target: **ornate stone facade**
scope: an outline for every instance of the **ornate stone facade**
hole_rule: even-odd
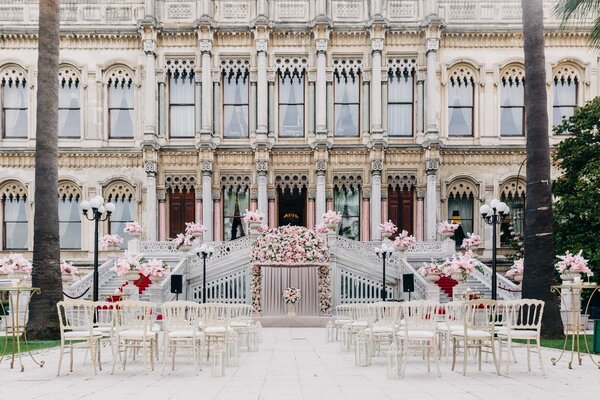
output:
[[[420,240],[433,238],[426,228],[450,217],[458,199],[473,199],[472,231],[489,240],[490,233],[476,216],[480,202],[496,197],[519,198],[525,196],[525,139],[523,135],[502,136],[502,89],[524,81],[520,5],[513,0],[488,1],[414,0],[349,1],[345,0],[286,1],[280,0],[198,0],[194,2],[129,0],[117,6],[110,0],[80,0],[61,10],[61,85],[76,88],[79,136],[59,138],[61,196],[86,199],[99,194],[133,200],[136,219],[155,232],[145,232],[146,238],[167,238],[172,188],[195,189],[195,220],[210,223],[209,233],[215,241],[224,238],[224,220],[229,210],[223,187],[248,187],[246,207],[265,212],[269,225],[279,225],[280,191],[291,188],[304,190],[305,225],[311,227],[320,222],[319,211],[339,206],[334,187],[359,187],[360,240],[377,239],[376,227],[381,220],[393,219],[393,201],[403,201],[414,209],[407,225]],[[26,198],[28,216],[33,214],[37,21],[37,3],[0,1],[0,92],[10,84],[25,88],[25,136],[12,135],[9,125],[0,137],[0,185],[2,197]],[[600,61],[588,50],[589,26],[573,31],[560,30],[552,14],[553,1],[546,1],[548,110],[552,122],[555,85],[573,85],[578,106],[600,93]],[[451,135],[452,87],[459,84],[472,86],[471,135]],[[130,88],[132,136],[113,137],[116,114],[112,114],[110,87]],[[190,120],[177,126],[172,78],[189,78],[190,91],[184,106],[189,108]],[[288,123],[282,110],[291,105],[298,107],[301,133],[284,137],[280,128]],[[345,105],[355,118],[357,135],[339,134],[338,123]],[[340,77],[357,83],[356,102],[336,98]],[[89,258],[91,227],[83,221],[81,248],[66,259]],[[280,76],[289,77],[303,88],[294,99],[285,98]],[[397,102],[394,83],[402,78],[411,83],[411,99]],[[395,134],[395,118],[408,118],[409,134]],[[245,85],[242,97],[227,97],[231,83]],[[231,116],[244,115],[237,121],[241,134],[231,135]],[[32,218],[28,218],[27,250],[32,248]],[[552,145],[562,140],[549,132]],[[10,251],[2,240],[0,251]],[[183,125],[183,135],[174,132]],[[395,105],[402,104],[403,115]]]

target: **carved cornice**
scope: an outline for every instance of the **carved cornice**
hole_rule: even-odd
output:
[[[143,157],[142,153],[97,153],[76,152],[72,153],[61,153],[59,156],[59,168],[132,168],[143,167]],[[0,154],[0,167],[11,168],[34,168],[35,164],[35,156],[33,152],[13,152],[4,152]]]

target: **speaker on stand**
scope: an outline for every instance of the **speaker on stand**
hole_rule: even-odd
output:
[[[176,300],[178,300],[178,296],[182,293],[182,283],[183,283],[182,279],[182,275],[171,275],[171,285],[170,289],[171,293],[176,294]]]
[[[408,293],[409,295],[409,302],[411,299],[411,293],[414,292],[414,275],[412,274],[403,274],[403,292]]]

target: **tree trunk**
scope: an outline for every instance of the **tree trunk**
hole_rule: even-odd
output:
[[[552,203],[550,173],[550,151],[549,147],[544,35],[542,0],[522,0],[525,67],[525,104],[526,116],[527,192],[525,208],[524,243],[524,263],[523,298],[532,298],[546,301],[542,324],[542,336],[547,337],[563,337],[563,329],[557,297],[550,290],[550,286],[555,284],[555,274],[553,265],[554,249]]]
[[[27,327],[29,338],[43,339],[59,337],[59,325],[55,303],[63,299],[60,266],[60,254],[58,208],[58,89],[60,29],[59,18],[59,0],[40,0],[39,5],[38,75],[37,88],[35,173],[33,267],[32,280],[33,286],[41,289],[41,294],[32,296],[30,306],[29,322]]]

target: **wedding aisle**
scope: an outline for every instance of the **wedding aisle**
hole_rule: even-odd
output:
[[[193,366],[180,359],[173,373],[168,369],[163,377],[160,366],[153,372],[144,375],[142,364],[138,362],[128,365],[126,372],[118,369],[110,376],[110,355],[105,351],[104,371],[93,377],[89,364],[82,365],[83,352],[76,353],[75,372],[56,378],[58,351],[53,349],[41,353],[47,365],[40,369],[28,362],[24,373],[9,369],[9,364],[4,361],[0,364],[0,398],[43,399],[82,399],[89,400],[137,398],[147,400],[188,399],[243,400],[280,400],[295,399],[318,400],[356,399],[367,400],[411,398],[409,399],[469,399],[503,400],[512,398],[527,399],[560,399],[587,398],[598,389],[598,370],[585,359],[583,365],[568,371],[566,363],[553,367],[549,360],[557,352],[547,349],[544,354],[547,371],[547,379],[538,372],[527,373],[526,352],[517,350],[518,363],[511,367],[511,377],[498,376],[485,366],[483,372],[471,371],[465,378],[459,372],[452,372],[446,359],[441,364],[442,378],[426,372],[425,363],[418,359],[410,363],[405,380],[391,380],[386,377],[385,357],[376,357],[372,366],[363,368],[354,366],[354,352],[340,352],[338,343],[326,343],[324,328],[265,328],[263,341],[256,353],[241,352],[240,367],[226,368],[226,376],[222,378],[211,377],[209,365],[196,376]]]

